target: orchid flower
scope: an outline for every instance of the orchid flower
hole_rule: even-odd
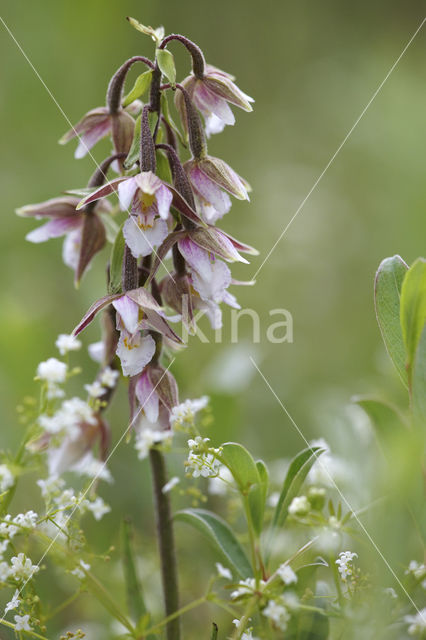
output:
[[[249,112],[253,110],[251,104],[254,100],[239,89],[235,84],[232,76],[210,65],[206,65],[204,70],[203,77],[199,78],[194,75],[190,75],[181,83],[189,94],[197,108],[205,118],[207,135],[221,132],[226,125],[234,125],[235,117],[228,103],[229,103]],[[176,106],[182,118],[182,122],[186,124],[185,105],[181,95],[177,93],[175,97]]]
[[[95,317],[100,311],[112,304],[117,312],[117,328],[120,334],[116,352],[120,359],[124,375],[131,376],[139,374],[155,355],[155,343],[151,335],[143,333],[147,330],[153,330],[180,344],[181,340],[171,328],[166,320],[162,309],[147,290],[142,287],[122,294],[108,295],[95,302],[90,308],[74,331],[74,335],[78,335]]]
[[[36,204],[24,206],[16,210],[17,214],[24,217],[49,218],[48,222],[28,233],[25,239],[34,243],[40,243],[55,237],[65,236],[63,248],[63,260],[65,264],[74,270],[76,282],[80,280],[95,254],[104,247],[106,240],[105,228],[99,214],[110,212],[111,208],[108,202],[104,201],[97,204],[91,212],[77,211],[78,198],[68,196],[55,198]]]

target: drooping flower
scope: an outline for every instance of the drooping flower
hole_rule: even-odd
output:
[[[230,194],[241,200],[248,199],[249,185],[226,163],[222,160],[205,154],[202,158],[193,158],[185,163],[184,167],[193,189],[198,211],[206,222],[213,224],[230,210],[231,204]]]
[[[186,90],[196,106],[205,118],[207,134],[221,132],[226,125],[234,125],[235,117],[228,103],[236,106],[248,112],[253,111],[250,103],[254,100],[241,91],[235,84],[232,76],[210,65],[206,65],[202,78],[191,75],[182,81],[182,85]],[[181,92],[176,92],[175,102],[185,128],[187,123],[185,104]]]
[[[155,344],[153,338],[148,334],[143,335],[145,330],[151,329],[160,333],[171,340],[180,343],[180,339],[164,318],[164,312],[147,289],[142,287],[125,293],[106,296],[95,302],[90,308],[72,334],[77,336],[95,317],[102,310],[112,303],[117,313],[117,329],[121,332],[116,352],[120,359],[124,375],[131,376],[139,374],[151,360],[155,352]]]
[[[111,212],[111,208],[108,202],[102,201],[89,211],[77,211],[78,198],[71,196],[63,196],[45,201],[37,204],[24,206],[16,210],[17,214],[24,217],[49,218],[48,222],[27,234],[26,239],[31,242],[36,243],[44,242],[51,238],[65,236],[62,255],[64,263],[74,270],[76,281],[80,280],[95,254],[99,252],[104,246],[106,241],[106,233],[104,225],[99,214]]]
[[[111,114],[108,107],[102,107],[96,108],[86,113],[80,121],[73,127],[60,139],[59,144],[65,144],[77,137],[79,142],[75,152],[75,159],[83,158],[97,142],[111,133],[115,152],[118,153],[128,153],[132,142],[134,131],[135,121],[131,114],[136,115],[140,110],[141,104],[138,100],[125,109],[120,109],[115,113]]]

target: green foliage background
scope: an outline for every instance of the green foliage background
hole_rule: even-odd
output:
[[[400,253],[408,263],[425,253],[425,111],[426,97],[425,68],[426,40],[423,31],[415,40],[259,274],[256,286],[236,291],[241,305],[256,309],[262,320],[261,343],[253,346],[249,319],[241,319],[240,345],[191,343],[173,365],[183,398],[209,393],[213,410],[212,441],[239,440],[267,460],[291,455],[305,445],[248,359],[252,355],[308,440],[323,435],[345,447],[344,407],[353,394],[384,390],[396,403],[404,394],[383,348],[373,311],[373,275],[384,256]],[[209,152],[226,160],[254,186],[250,204],[235,201],[222,227],[258,248],[261,256],[235,268],[236,277],[249,280],[299,206],[423,18],[421,2],[283,2],[244,0],[80,1],[67,2],[18,0],[4,4],[2,16],[68,118],[74,123],[89,109],[103,104],[108,78],[129,55],[152,53],[151,41],[131,29],[124,17],[131,14],[145,24],[164,24],[167,32],[183,33],[201,45],[209,62],[236,75],[239,86],[256,99],[254,114],[236,113],[238,123],[210,141]],[[64,189],[84,186],[94,167],[90,158],[74,161],[72,143],[63,149],[56,142],[69,125],[5,29],[0,24],[1,88],[0,96],[2,224],[0,262],[1,275],[0,394],[3,446],[14,448],[21,434],[15,408],[25,395],[35,394],[34,373],[38,362],[53,355],[57,333],[70,332],[90,303],[105,292],[100,256],[78,291],[73,289],[71,271],[62,264],[58,240],[39,247],[25,242],[24,235],[35,225],[13,215],[16,207],[57,195]],[[116,513],[88,532],[100,549],[116,542],[118,515],[131,513],[137,526],[152,532],[151,498],[146,466],[137,461],[132,448],[123,443],[111,461],[116,485],[104,494]],[[294,344],[271,345],[264,339],[270,309],[286,307],[294,318]],[[115,440],[128,424],[125,389],[109,414]],[[189,72],[189,60],[179,44],[173,46],[180,77]],[[237,362],[239,374],[220,373],[221,362]],[[108,144],[95,148],[94,156],[100,160],[108,151]],[[85,358],[85,375],[89,378],[96,366]],[[81,606],[70,618],[93,616]],[[96,327],[85,337],[86,344],[98,339]],[[198,583],[189,584],[187,596],[197,593]],[[228,378],[241,383],[226,387]],[[184,557],[189,550],[181,540]]]

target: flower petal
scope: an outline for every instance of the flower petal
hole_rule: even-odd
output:
[[[40,218],[47,217],[52,218],[69,217],[76,213],[76,208],[79,202],[78,198],[66,196],[65,197],[53,198],[40,203],[27,205],[17,209],[16,210],[17,215],[24,217],[33,217]]]
[[[208,115],[212,113],[215,115],[227,125],[233,125],[235,122],[235,117],[225,99],[219,96],[209,89],[203,81],[199,81],[194,92],[194,102],[197,107],[203,114]]]
[[[212,269],[212,262],[208,252],[200,247],[188,237],[183,238],[178,240],[178,247],[180,252],[192,270],[198,272],[202,278],[207,280],[211,277]]]
[[[194,188],[204,200],[211,204],[218,213],[222,215],[228,212],[231,206],[231,202],[228,194],[223,191],[218,184],[208,177],[197,165],[193,164],[189,170],[189,178]]]
[[[153,339],[149,334],[142,339],[139,334],[132,339],[124,332],[121,333],[116,352],[121,361],[123,374],[127,376],[134,376],[141,372],[150,361],[154,355],[156,347]]]
[[[155,247],[158,247],[168,235],[168,230],[166,222],[160,219],[155,220],[152,227],[143,229],[138,224],[137,220],[134,216],[130,216],[126,221],[123,227],[123,234],[127,245],[135,258],[148,255],[152,253]]]
[[[138,330],[139,312],[139,306],[130,298],[126,294],[111,302],[113,305],[120,317],[125,329],[132,335]]]
[[[131,177],[119,183],[118,188],[118,194],[120,205],[121,211],[128,211],[130,208],[135,194],[138,186],[134,177]]]
[[[141,406],[141,408],[150,422],[156,423],[158,419],[159,407],[159,399],[157,395],[146,371],[143,371],[136,384],[135,390],[136,396]]]
[[[74,156],[77,160],[83,158],[98,141],[104,137],[107,136],[111,128],[111,121],[109,116],[99,120],[96,124],[79,135],[79,143],[75,151]]]
[[[203,300],[207,301],[208,300],[219,303],[219,302],[223,301],[226,289],[231,283],[231,273],[229,268],[225,263],[220,260],[216,260],[212,265],[211,274],[208,279],[202,278],[197,272],[193,272],[192,275],[193,286]]]
[[[83,220],[82,216],[76,213],[75,215],[66,217],[60,217],[50,220],[45,224],[30,232],[26,236],[26,240],[35,243],[40,243],[46,241],[51,238],[59,237],[82,226]]]
[[[158,213],[163,220],[167,220],[169,214],[170,208],[173,198],[173,194],[165,185],[161,184],[161,185],[156,192],[156,197],[158,209]]]

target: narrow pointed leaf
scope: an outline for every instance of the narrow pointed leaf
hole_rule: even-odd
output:
[[[245,553],[232,530],[226,522],[218,516],[209,511],[201,509],[187,509],[178,512],[174,515],[175,520],[186,522],[195,528],[203,534],[220,554],[223,560],[233,568],[241,578],[247,578],[253,576],[253,570]]]
[[[130,522],[125,518],[122,523],[121,540],[122,538],[122,560],[126,587],[128,608],[130,617],[135,620],[139,620],[147,612],[143,596],[141,585],[137,575],[135,560],[132,541],[132,527]]]
[[[415,421],[420,426],[425,426],[426,422],[426,324],[425,324],[418,344],[413,365],[412,386],[412,410]]]
[[[175,83],[176,79],[176,70],[175,65],[174,58],[172,53],[166,49],[157,49],[156,56],[157,62],[160,69],[164,76],[173,84]]]
[[[426,260],[422,259],[418,259],[411,267],[406,274],[402,285],[401,294],[401,304],[400,315],[402,331],[406,350],[406,363],[409,385],[411,387],[412,373],[412,369],[418,344],[426,321]]]
[[[378,269],[375,280],[375,305],[378,324],[387,350],[405,386],[407,386],[406,355],[400,320],[400,299],[403,280],[409,268],[400,256],[396,255],[383,260]]]
[[[148,89],[151,83],[152,77],[152,70],[148,70],[138,76],[133,87],[124,99],[122,105],[124,108],[130,104],[135,100],[143,96]]]
[[[274,515],[273,522],[273,527],[279,526],[283,525],[288,515],[288,509],[292,501],[299,493],[305,479],[313,465],[325,450],[318,447],[313,447],[305,449],[295,456],[291,462],[284,483]]]

